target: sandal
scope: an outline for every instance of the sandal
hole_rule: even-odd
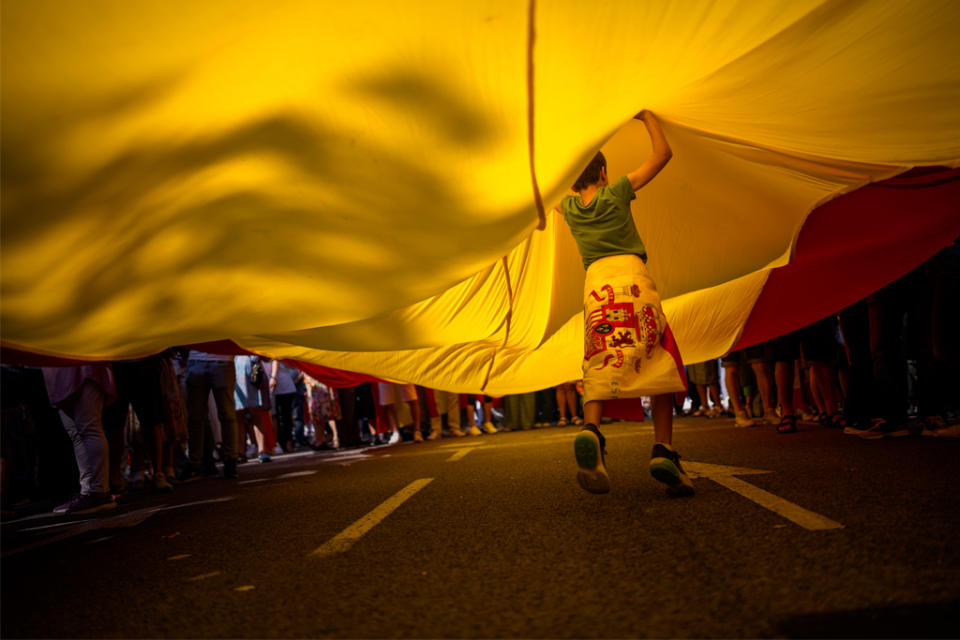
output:
[[[564,427],[568,425],[566,418],[561,417],[559,421],[558,422],[558,427]]]
[[[796,426],[797,420],[796,415],[792,414],[784,415],[777,426],[777,432],[782,434],[796,432],[798,427]]]

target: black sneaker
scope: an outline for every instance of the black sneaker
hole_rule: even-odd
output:
[[[54,509],[54,513],[68,515],[77,515],[88,514],[106,510],[116,509],[117,505],[113,498],[108,491],[103,493],[77,494],[70,501],[58,506]]]
[[[690,479],[683,470],[679,461],[680,457],[678,453],[664,445],[659,443],[654,445],[649,467],[652,476],[657,480],[667,485],[667,493],[674,496],[694,496],[694,488]]]
[[[609,478],[604,465],[605,439],[595,424],[586,424],[584,428],[576,437],[574,443],[575,456],[578,466],[577,480],[581,487],[590,493],[607,493],[610,489]]]

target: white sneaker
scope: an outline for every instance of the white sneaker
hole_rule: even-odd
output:
[[[488,434],[494,434],[499,433],[495,426],[490,422],[486,422],[483,426],[483,431]]]
[[[468,434],[472,436],[479,436],[483,433],[476,425],[472,425],[468,430]]]
[[[401,437],[399,431],[393,431],[388,441],[388,444],[396,444],[401,441]]]

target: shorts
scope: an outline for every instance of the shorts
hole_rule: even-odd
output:
[[[717,360],[710,360],[705,362],[692,364],[687,366],[688,375],[691,383],[698,385],[710,385],[719,383],[719,368]]]
[[[415,384],[405,384],[383,383],[378,383],[379,393],[379,405],[385,406],[394,404],[398,399],[403,402],[415,401],[418,399]]]
[[[765,361],[766,352],[767,350],[764,342],[741,349],[732,351],[721,357],[721,366],[725,368],[735,365],[751,364]]]

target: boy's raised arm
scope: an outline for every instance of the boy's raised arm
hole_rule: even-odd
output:
[[[632,186],[635,191],[642,187],[658,174],[672,157],[672,152],[665,138],[659,123],[653,113],[647,110],[643,110],[634,117],[644,122],[650,136],[653,147],[653,151],[649,159],[637,169],[627,174]]]

